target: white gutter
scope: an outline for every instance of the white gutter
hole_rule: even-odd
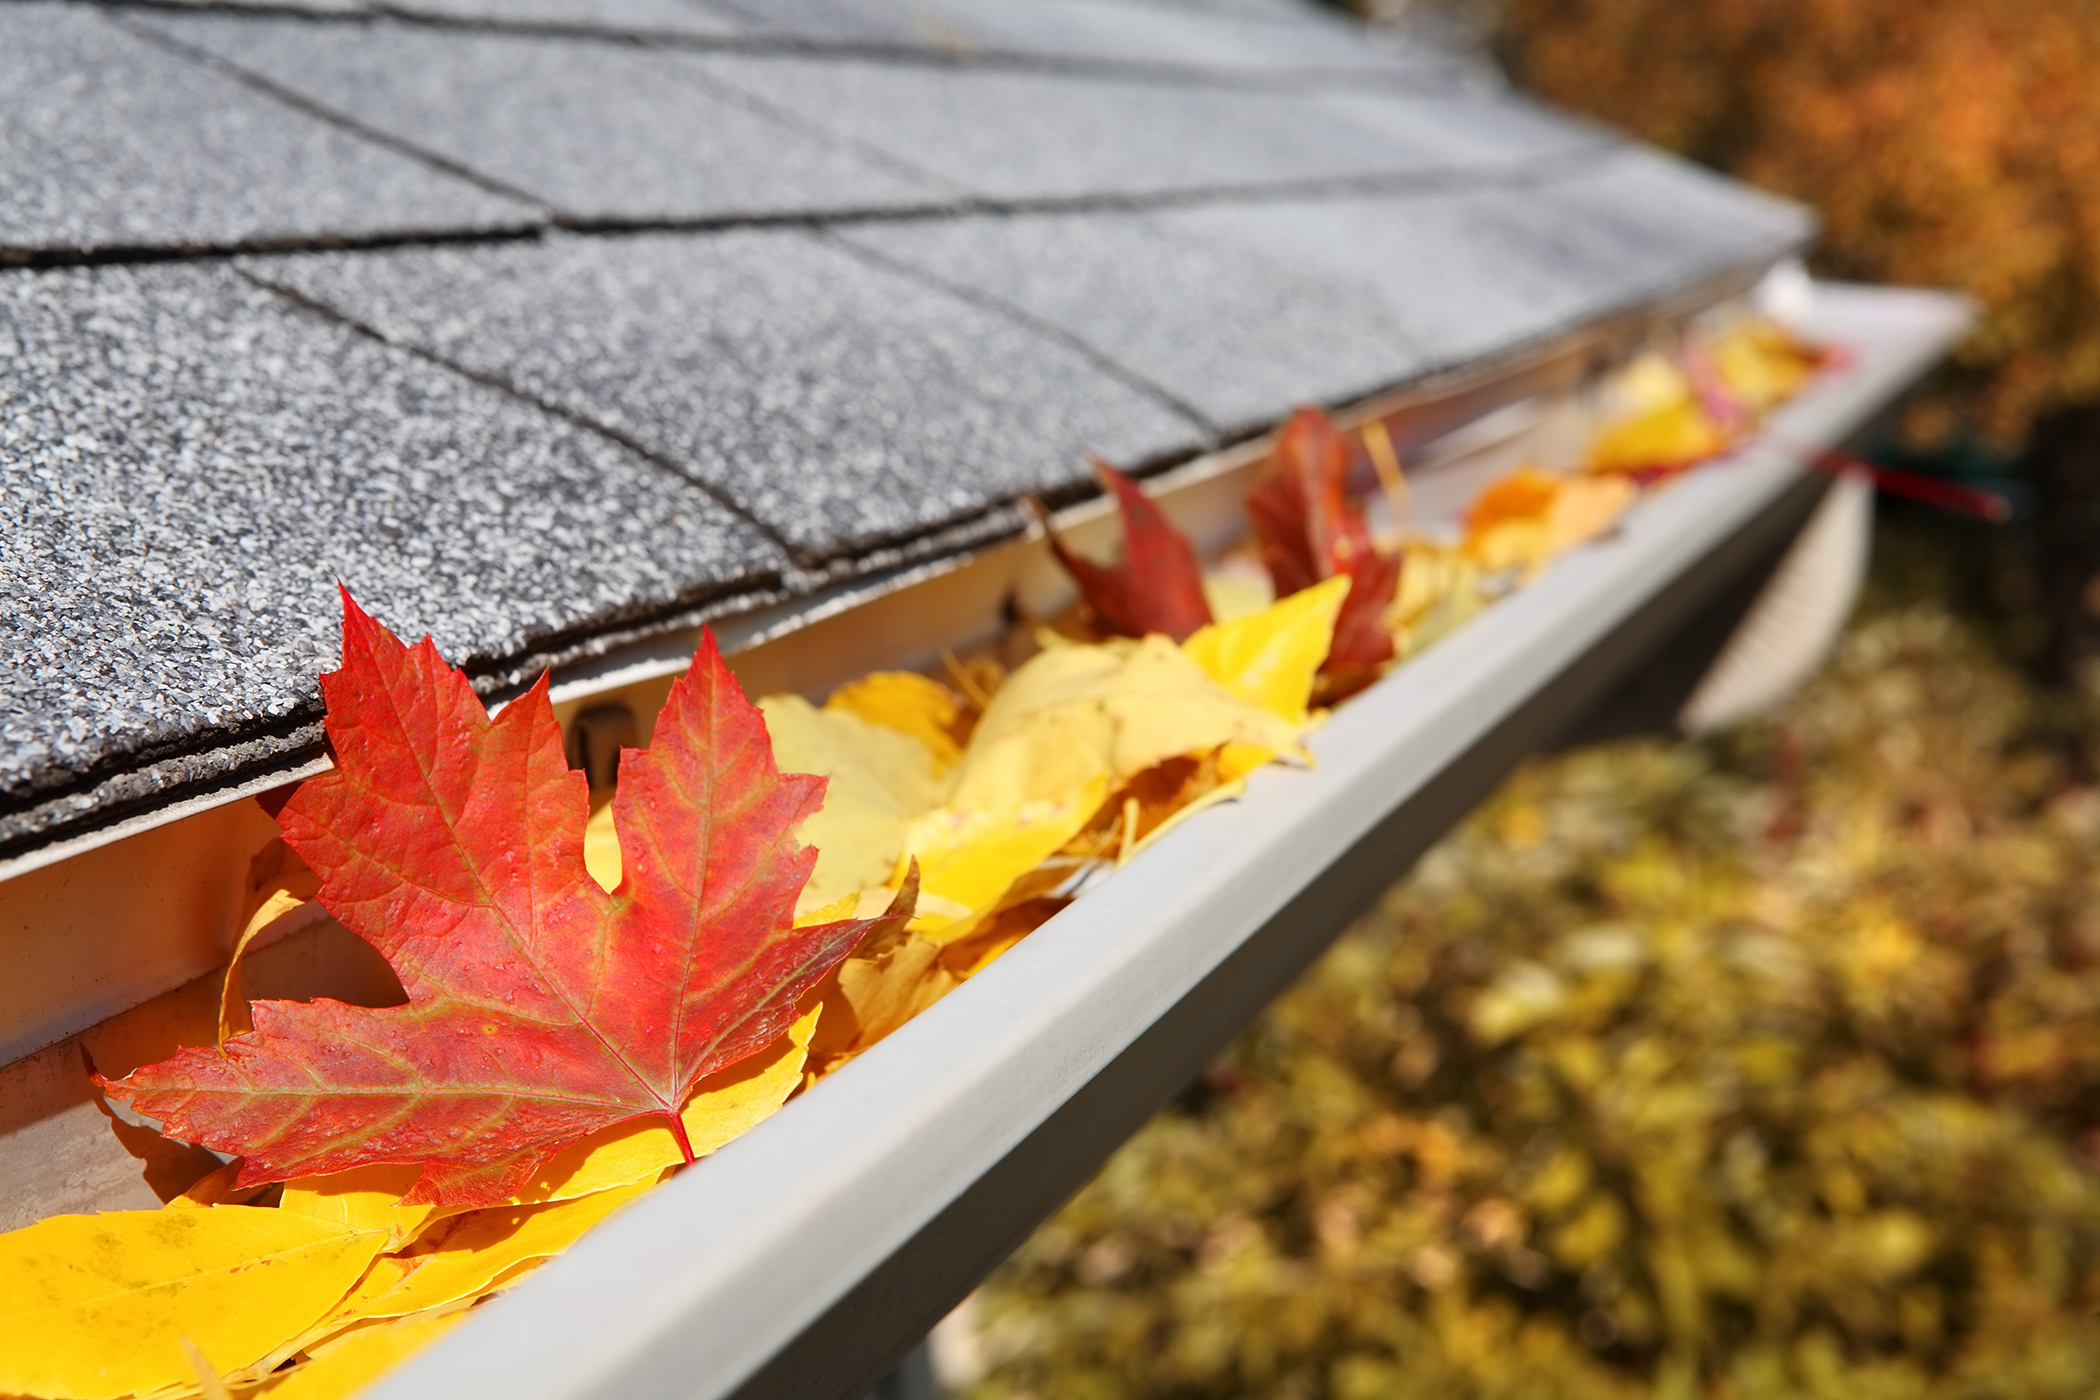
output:
[[[1775,559],[1814,508],[1824,482],[1801,465],[1800,449],[1841,443],[1934,363],[1969,322],[1966,304],[1938,294],[1824,287],[1808,333],[1848,348],[1854,359],[1774,417],[1770,437],[1643,500],[1616,538],[1561,559],[1537,585],[1504,601],[1346,706],[1312,737],[1314,770],[1264,769],[1241,800],[1189,821],[881,1045],[706,1162],[639,1201],[368,1394],[375,1400],[594,1397],[850,1396],[907,1348],[1327,945],[1329,938],[1521,758],[1574,722],[1730,581]]]

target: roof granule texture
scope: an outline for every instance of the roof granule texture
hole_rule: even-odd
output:
[[[1125,462],[1200,444],[1201,430],[1065,345],[797,230],[727,232],[700,242],[671,233],[614,238],[549,237],[543,243],[256,260],[256,272],[387,336],[615,430],[733,500],[811,563],[926,532],[1011,503],[1016,497],[1083,485],[1088,450]]]
[[[0,343],[10,347],[0,403],[0,800],[12,801],[132,754],[159,754],[314,710],[318,675],[338,660],[339,580],[404,636],[429,633],[454,661],[500,658],[560,629],[613,620],[782,569],[780,554],[694,487],[599,436],[286,303],[225,267],[176,266],[40,272],[0,278]]]
[[[409,157],[384,149],[151,44],[93,8],[52,3],[0,3],[0,250],[222,247],[306,238],[357,239],[530,226],[539,212]]]

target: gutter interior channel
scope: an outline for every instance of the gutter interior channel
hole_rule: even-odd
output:
[[[11,1184],[0,1200],[0,1231],[59,1212],[158,1205],[141,1169],[120,1147],[80,1067],[84,1049],[112,1076],[167,1052],[144,1050],[133,1014],[121,1036],[110,1029],[120,1013],[207,998],[216,1006],[219,975],[233,944],[252,857],[275,836],[274,824],[240,787],[0,865],[0,950],[16,973],[0,991],[0,1171]],[[1349,406],[1334,415],[1345,432],[1381,422],[1409,467],[1409,526],[1427,532],[1453,524],[1483,484],[1526,460],[1551,469],[1576,466],[1591,427],[1592,388],[1603,374],[1651,344],[1667,344],[1700,315],[1742,298],[1765,268],[1746,268],[1510,356]],[[942,675],[942,656],[983,653],[1029,631],[1016,620],[1055,618],[1076,594],[1035,530],[1023,538],[714,623],[732,668],[752,697],[793,691],[818,701],[840,684],[877,669],[912,669]],[[623,706],[633,726],[622,742],[646,745],[656,711],[700,639],[696,628],[623,648],[554,674],[555,711],[576,756],[578,715]],[[1150,478],[1145,488],[1208,559],[1232,549],[1246,533],[1242,503],[1266,462],[1271,438],[1265,434]],[[353,946],[321,945],[295,935],[243,962],[250,995],[305,998],[347,986],[384,998],[390,977],[367,946],[344,934]],[[1086,552],[1107,556],[1119,532],[1107,501],[1096,499],[1057,513],[1059,528]],[[1378,526],[1394,524],[1368,472],[1356,485]]]

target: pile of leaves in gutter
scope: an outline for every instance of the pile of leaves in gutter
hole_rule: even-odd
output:
[[[267,1394],[285,1400],[352,1394],[653,1185],[737,1136],[974,974],[1173,823],[1240,790],[1245,774],[1270,761],[1306,761],[1300,740],[1321,712],[1614,522],[1641,489],[1722,451],[1819,370],[1823,356],[1749,320],[1629,369],[1584,472],[1520,470],[1492,486],[1446,539],[1377,531],[1347,488],[1354,456],[1368,454],[1395,496],[1405,488],[1382,428],[1348,436],[1310,409],[1285,426],[1249,505],[1253,544],[1210,573],[1139,488],[1102,464],[1124,524],[1122,559],[1103,565],[1050,538],[1081,586],[1082,606],[1025,639],[1033,653],[1010,671],[988,657],[954,666],[957,689],[911,672],[871,674],[816,705],[794,695],[749,702],[709,638],[669,694],[648,747],[624,752],[617,786],[599,795],[569,766],[544,681],[494,717],[428,641],[408,647],[344,595],[343,667],[321,678],[335,768],[291,793],[277,814],[283,836],[255,859],[246,923],[208,1020],[153,1003],[88,1037],[104,1093],[149,1126],[111,1115],[134,1155],[194,1165],[163,1210],[56,1216],[0,1237],[0,1393],[90,1400]],[[390,1004],[246,999],[240,989],[247,956],[326,919],[382,954],[399,987]]]
[[[1205,1088],[1152,1124],[998,1275],[977,1303],[978,1400],[1186,1397],[1881,1397],[2089,1397],[2100,1381],[2100,709],[2036,689],[1959,610],[1914,589],[1855,624],[1829,672],[1775,718],[1709,743],[1629,742],[1535,762],[1426,860],[1212,1071]]]

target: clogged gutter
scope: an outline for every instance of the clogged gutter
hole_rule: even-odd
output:
[[[217,1386],[300,1395],[348,1393],[447,1328],[633,1195],[755,1123],[794,1093],[839,1068],[978,971],[1174,823],[1237,792],[1252,767],[1292,759],[1319,712],[1536,576],[1558,554],[1608,531],[1638,492],[1723,451],[1814,376],[1821,357],[1764,323],[1746,322],[1625,371],[1607,392],[1616,403],[1577,475],[1521,471],[1485,491],[1455,537],[1413,537],[1404,527],[1404,480],[1376,433],[1343,435],[1314,415],[1293,420],[1250,507],[1260,546],[1197,571],[1193,551],[1124,490],[1125,556],[1116,566],[1071,558],[1087,601],[1076,614],[1021,629],[1004,654],[956,661],[945,680],[883,672],[841,689],[820,708],[793,696],[759,701],[777,770],[828,776],[824,803],[795,830],[818,854],[758,939],[769,947],[821,943],[812,933],[885,905],[918,865],[918,907],[824,953],[812,989],[771,998],[793,1009],[752,1053],[710,1068],[675,1109],[559,1140],[502,1196],[445,1195],[417,1179],[460,1149],[407,1151],[381,1133],[365,1158],[324,1155],[327,1175],[270,1163],[275,1145],[193,1122],[181,1134],[247,1160],[202,1174],[163,1211],[53,1218],[0,1239],[0,1390],[45,1395],[213,1394]],[[315,918],[314,896],[356,930],[359,911],[329,903],[334,870],[276,848],[255,882],[242,950]],[[611,789],[585,799],[578,779],[571,860],[617,892],[635,832]],[[219,1024],[203,1028],[184,1067],[148,1066],[130,1083],[139,1091],[259,1050],[272,1029],[244,1030],[237,955]],[[1343,492],[1355,458],[1384,486],[1369,512]],[[765,846],[768,860],[795,860],[785,833]],[[652,753],[683,731],[660,720]],[[413,1005],[421,1005],[413,970],[397,964]],[[131,1065],[102,1065],[119,1092]],[[347,776],[354,745],[334,734]]]

